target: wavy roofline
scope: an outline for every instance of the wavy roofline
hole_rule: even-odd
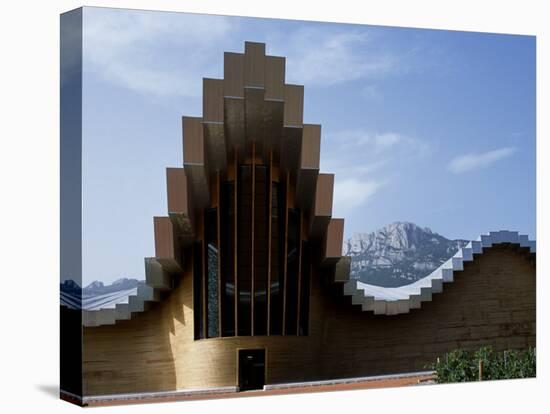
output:
[[[480,235],[477,239],[469,242],[466,246],[459,249],[453,256],[427,276],[412,283],[398,287],[382,287],[361,282],[357,280],[349,280],[344,285],[344,295],[351,296],[352,304],[361,305],[363,311],[371,311],[379,315],[393,315],[409,313],[411,309],[420,309],[422,302],[431,301],[432,294],[443,292],[443,284],[454,282],[454,271],[462,271],[464,262],[474,261],[474,256],[483,254],[484,250],[498,244],[516,244],[521,247],[528,248],[532,254],[536,254],[536,241],[532,240],[526,235],[522,235],[515,231],[502,230]]]
[[[344,295],[351,296],[353,304],[362,306],[362,311],[371,311],[378,315],[395,315],[409,313],[411,309],[420,309],[422,302],[431,301],[432,295],[443,291],[443,284],[454,282],[454,272],[464,270],[463,263],[473,261],[475,255],[483,254],[484,250],[498,244],[515,244],[525,248],[529,248],[530,253],[536,253],[536,241],[532,240],[526,235],[522,235],[515,231],[502,230],[481,235],[475,240],[471,241],[464,247],[459,249],[453,256],[427,276],[407,285],[394,288],[382,287],[361,282],[357,280],[349,280],[344,283]],[[136,295],[129,295],[127,303],[118,303],[113,307],[90,310],[83,309],[83,326],[95,326],[115,324],[119,320],[129,320],[132,313],[141,312],[147,309],[148,302],[158,301],[160,298],[156,288],[147,282],[137,289]],[[146,267],[158,265],[153,258],[146,258]]]

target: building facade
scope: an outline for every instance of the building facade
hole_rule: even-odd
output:
[[[332,217],[333,175],[319,172],[321,125],[303,124],[303,86],[285,84],[285,58],[266,55],[265,44],[246,42],[244,54],[226,52],[224,56],[224,79],[203,79],[203,117],[182,117],[184,168],[167,168],[168,216],[154,218],[156,257],[145,258],[146,282],[128,302],[113,308],[82,312],[82,396],[93,396],[205,389],[247,390],[273,384],[420,371],[441,355],[456,348],[475,349],[488,344],[497,349],[522,348],[535,345],[535,244],[513,232],[496,232],[470,244],[430,277],[410,290],[375,292],[349,278],[350,258],[341,256],[344,220]]]

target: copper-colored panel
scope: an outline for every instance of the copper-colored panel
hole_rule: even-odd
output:
[[[156,257],[161,258],[174,258],[174,236],[172,223],[168,217],[154,217],[155,250]]]
[[[323,258],[325,264],[331,263],[332,264],[336,263],[342,256],[342,248],[344,232],[344,219],[331,219],[328,225],[326,234],[324,240],[324,247]]]
[[[294,175],[298,167],[300,160],[300,152],[302,136],[303,131],[301,127],[293,127],[285,126],[283,129],[283,133],[281,137],[280,150],[280,166],[283,171],[292,172]]]
[[[317,178],[316,187],[315,198],[312,215],[310,221],[310,237],[315,238],[319,237],[323,235],[329,223],[332,213],[334,178],[334,174],[318,174]]]
[[[315,199],[315,207],[314,212],[315,216],[331,216],[332,214],[333,197],[334,181],[334,174],[328,174],[322,173],[318,175]]]
[[[224,81],[219,79],[209,79],[205,78],[203,81],[203,120],[205,139],[206,152],[208,171],[213,172],[225,169],[227,159],[224,126],[224,100],[223,95]]]
[[[316,190],[317,176],[319,171],[320,141],[321,125],[304,124],[301,142],[300,161],[300,169],[298,170],[296,183],[296,200],[297,206],[304,210],[312,211],[313,207]]]
[[[304,124],[301,145],[301,168],[312,169],[319,169],[320,155],[321,129],[321,125]]]
[[[155,250],[156,259],[167,272],[175,272],[181,269],[181,264],[178,244],[174,232],[174,227],[170,217],[154,217]]]
[[[238,53],[224,52],[224,96],[229,97],[244,97],[244,55]]]
[[[318,169],[300,169],[298,172],[296,182],[296,206],[304,211],[311,212],[314,206],[314,200],[318,175]]]
[[[303,124],[303,105],[304,87],[301,85],[290,85],[285,85],[284,94],[285,107],[284,110],[284,126],[294,126],[301,127]]]
[[[186,164],[185,166],[186,174],[191,191],[190,191],[193,202],[193,207],[198,209],[206,207],[210,204],[209,183],[208,176],[204,165],[200,165]]]
[[[223,123],[219,122],[203,122],[205,139],[205,143],[207,159],[207,167],[209,172],[212,173],[221,170],[225,170],[227,162],[227,149],[225,141],[225,132]]]
[[[245,49],[244,78],[245,86],[260,87],[264,87],[264,83],[265,63],[266,59],[265,52],[265,43],[245,42]]]
[[[202,118],[194,117],[188,117],[184,116],[182,119],[184,164],[204,164],[204,140],[202,123]]]
[[[184,168],[167,168],[166,172],[167,178],[168,213],[177,230],[177,233],[184,245],[190,244],[193,240],[194,233],[193,224],[193,210],[190,206],[189,190],[186,176]]]
[[[167,198],[168,212],[189,215],[187,185],[187,179],[184,168],[166,168],[167,188]]]
[[[245,88],[245,127],[247,148],[249,142],[254,142],[256,150],[255,154],[261,154],[263,146],[264,128],[264,113],[263,109],[264,103],[264,89],[258,88]]]
[[[203,78],[203,122],[223,122],[223,106],[224,84],[224,80],[220,79]]]
[[[279,159],[280,155],[281,139],[283,132],[284,102],[282,101],[266,100],[263,105],[264,109],[263,120],[264,118],[264,128],[263,132],[264,136],[264,147],[263,156],[267,161],[270,151],[274,151],[274,159]]]
[[[314,239],[323,236],[323,235],[327,228],[331,218],[324,216],[312,216],[310,222],[310,233],[309,235],[310,239]]]
[[[205,161],[205,149],[204,128],[202,122],[202,118],[192,117],[182,117],[183,129],[184,164],[186,172],[187,182],[191,190],[190,192],[194,207],[199,208],[207,206],[209,202],[208,179],[206,172]]]
[[[284,100],[285,63],[285,58],[276,56],[266,56],[265,77],[265,83],[266,99],[271,100]]]
[[[245,139],[245,109],[244,90],[243,93],[243,97],[224,97],[224,121],[226,148],[228,154],[230,149],[235,149],[238,151],[244,147]]]

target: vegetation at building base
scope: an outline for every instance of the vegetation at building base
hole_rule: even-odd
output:
[[[470,352],[460,349],[455,350],[446,354],[428,367],[436,371],[438,383],[447,383],[486,380],[490,380],[524,378],[536,377],[536,348],[530,348],[522,351],[512,350],[498,352],[494,351],[489,347],[484,347],[474,352]]]

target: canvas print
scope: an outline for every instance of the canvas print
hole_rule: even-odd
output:
[[[407,386],[422,384],[535,377],[536,371],[536,224],[535,37],[513,35],[85,7],[61,14],[61,398],[83,406]]]

